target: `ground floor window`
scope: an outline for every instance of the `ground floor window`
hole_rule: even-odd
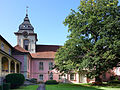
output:
[[[43,74],[40,74],[39,77],[40,81],[43,81]]]
[[[117,67],[116,70],[116,74],[119,75],[120,75],[120,67]]]
[[[49,79],[52,80],[53,80],[53,73],[51,72],[49,76]]]
[[[70,75],[70,80],[75,80],[75,74],[73,73],[71,74]]]

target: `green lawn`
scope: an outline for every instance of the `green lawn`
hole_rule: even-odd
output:
[[[38,85],[32,85],[28,86],[21,87],[18,89],[10,89],[13,90],[36,90],[38,87]]]
[[[120,90],[120,84],[116,84],[108,86],[92,86],[89,84],[59,84],[57,85],[46,85],[46,90]],[[21,87],[18,89],[10,89],[13,90],[36,90],[38,87],[38,85],[31,85],[29,86]]]
[[[46,90],[120,90],[120,84],[118,85],[106,86],[102,87],[104,86],[92,86],[88,84],[59,84],[57,85],[46,85]]]

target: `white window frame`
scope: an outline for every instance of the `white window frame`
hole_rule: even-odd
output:
[[[39,62],[39,70],[44,70],[44,63],[43,62]],[[43,64],[40,64],[41,63]]]
[[[42,74],[39,75],[39,80],[42,81],[44,80],[44,75]]]
[[[49,70],[52,70],[53,68],[53,62],[49,62]]]
[[[70,76],[70,80],[73,81],[76,79],[76,74],[75,73],[71,73]],[[72,75],[73,75],[73,76],[72,77]]]

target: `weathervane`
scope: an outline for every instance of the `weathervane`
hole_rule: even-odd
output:
[[[26,6],[26,13],[28,16],[28,8],[30,7]]]

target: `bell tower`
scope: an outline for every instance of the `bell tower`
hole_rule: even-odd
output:
[[[37,35],[38,34],[34,33],[34,27],[32,26],[28,17],[27,8],[26,11],[26,15],[22,24],[19,25],[19,29],[18,32],[13,33],[17,36],[17,45],[21,46],[23,48],[31,53],[35,53],[36,51],[36,45],[37,39]]]

